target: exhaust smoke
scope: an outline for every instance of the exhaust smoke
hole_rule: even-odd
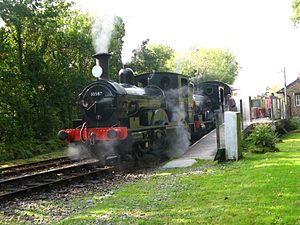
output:
[[[107,158],[110,157],[115,156],[115,150],[117,145],[117,141],[105,141],[100,143],[100,142],[93,146],[88,147],[82,144],[78,144],[70,143],[67,149],[67,155],[70,159],[74,160],[93,159],[97,159],[103,165],[107,164],[106,163]]]
[[[115,19],[114,15],[105,14],[107,15],[94,15],[93,19],[92,20],[92,31],[93,45],[96,53],[103,52],[108,52],[108,50],[111,38],[112,32],[114,28]]]
[[[174,105],[177,105],[176,101],[178,98],[178,93],[182,93],[182,89],[169,89],[165,94],[170,101],[167,101],[167,108],[172,109],[172,116],[171,120],[173,121],[177,121],[179,127],[174,130],[170,131],[167,136],[167,140],[169,144],[168,151],[167,150],[168,157],[177,157],[183,155],[187,150],[190,144],[191,135],[186,125],[185,118],[185,112],[183,104],[178,107],[174,107]]]
[[[92,157],[89,151],[82,145],[81,145],[70,143],[68,146],[67,151],[67,155],[70,159],[75,160],[81,160],[89,158],[93,158]]]

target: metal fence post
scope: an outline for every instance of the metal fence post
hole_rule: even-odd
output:
[[[274,122],[274,115],[275,117],[274,113],[274,109],[273,106],[274,108],[273,100],[273,96],[271,99],[271,119],[273,124]]]
[[[217,113],[215,117],[217,118],[215,118],[216,122],[216,137],[217,145],[217,149],[220,149],[220,126],[219,117],[219,113]]]
[[[240,100],[240,111],[241,121],[241,125],[242,131],[244,127],[243,124],[243,102],[241,98]]]
[[[250,117],[249,118],[251,124],[252,121],[252,110],[251,112],[252,107],[251,100],[251,96],[249,96],[249,105]]]

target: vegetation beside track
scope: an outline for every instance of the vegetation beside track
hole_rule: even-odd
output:
[[[56,207],[61,208],[66,204],[66,200],[43,200],[43,206],[48,205],[52,210],[47,207],[41,207],[37,204],[33,207],[16,211],[14,218],[21,218],[30,215],[31,220],[42,219],[41,214],[45,222],[55,224],[94,224],[98,223],[119,224],[300,224],[300,195],[299,191],[300,157],[300,133],[293,132],[283,137],[283,141],[276,146],[280,151],[263,154],[255,154],[250,151],[244,153],[244,158],[237,162],[218,163],[209,161],[199,161],[194,167],[178,169],[156,170],[151,177],[122,187],[118,190],[104,195],[98,192],[83,194],[68,199],[68,217],[63,220],[56,221],[46,215]],[[23,221],[13,219],[10,223],[19,223]]]
[[[30,163],[39,161],[44,160],[55,158],[62,157],[66,155],[64,150],[63,149],[62,145],[55,145],[50,148],[41,149],[38,151],[35,150],[34,153],[35,151],[37,155],[29,158],[26,157],[22,159],[1,161],[1,155],[0,157],[0,168],[4,167],[17,165]],[[34,148],[38,148],[42,146],[37,146]]]

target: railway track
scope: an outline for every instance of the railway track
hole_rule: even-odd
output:
[[[161,161],[152,157],[148,158],[146,163],[141,165],[137,165],[136,162],[126,162],[113,167],[101,167],[98,160],[73,161],[66,157],[60,158],[22,165],[10,167],[0,169],[0,202],[12,199],[18,197],[22,197],[37,192],[46,191],[52,189],[57,186],[62,186],[74,182],[97,178],[113,173],[113,171],[128,171],[139,168],[152,167],[159,164]]]
[[[31,173],[6,179],[0,180],[0,201],[8,200],[17,197],[21,197],[31,193],[42,191],[49,190],[56,186],[65,185],[71,182],[77,181],[81,181],[85,179],[104,175],[111,172],[113,168],[109,167],[104,168],[99,166],[98,160],[89,161],[81,162],[74,163],[63,167],[51,169],[35,173]],[[36,167],[37,165],[32,166]]]
[[[0,181],[6,179],[16,176],[19,176],[30,173],[35,173],[43,170],[47,170],[52,169],[56,167],[65,165],[69,165],[79,160],[72,160],[67,157],[61,157],[59,158],[45,160],[32,163],[25,164],[8,167],[0,168]]]

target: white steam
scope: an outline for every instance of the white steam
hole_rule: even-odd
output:
[[[108,51],[113,29],[114,29],[115,17],[116,16],[108,14],[102,15],[94,15],[92,21],[92,31],[93,45],[96,53],[107,53]]]
[[[104,141],[100,143],[98,143],[94,146],[92,146],[93,150],[92,151],[94,152],[91,152],[91,148],[88,149],[87,147],[82,144],[72,144],[74,143],[69,144],[68,148],[67,149],[67,155],[70,159],[75,160],[89,159],[93,158],[98,160],[104,165],[106,162],[107,157],[114,156],[115,156],[115,148],[117,144],[115,141]]]
[[[186,127],[182,125],[183,126],[175,129],[175,130],[168,133],[167,140],[169,144],[167,153],[170,158],[174,157],[178,157],[184,154],[187,150],[190,144],[190,138],[191,138],[190,134],[186,128]]]
[[[168,151],[168,157],[177,157],[183,155],[187,150],[190,144],[190,141],[191,137],[190,133],[187,129],[185,121],[185,111],[184,106],[183,104],[178,107],[174,107],[174,105],[178,105],[178,102],[176,103],[179,94],[182,93],[182,89],[172,89],[165,92],[165,94],[168,99],[172,99],[173,100],[167,102],[168,108],[172,108],[172,116],[171,120],[176,121],[179,127],[174,130],[168,132],[167,136],[167,140],[169,144]]]
[[[96,149],[95,147],[96,152],[95,153],[95,157],[99,160],[101,164],[105,165],[107,164],[106,159],[112,156],[116,156],[117,155],[115,149],[116,145],[117,147],[117,142],[115,141],[101,141],[96,144]]]
[[[91,158],[91,154],[90,153],[84,146],[80,145],[73,144],[69,144],[68,148],[67,149],[67,155],[70,159],[75,160],[80,160],[88,158]]]

